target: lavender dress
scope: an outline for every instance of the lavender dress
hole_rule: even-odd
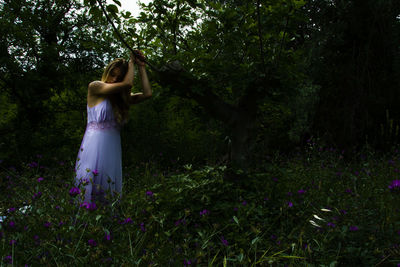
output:
[[[106,98],[105,100],[93,107],[87,106],[87,125],[86,129],[77,158],[75,166],[76,173],[75,180],[75,187],[86,188],[84,201],[91,204],[93,200],[105,201],[104,195],[108,192],[113,196],[122,196],[122,172],[121,149],[120,126],[115,119],[110,100]]]

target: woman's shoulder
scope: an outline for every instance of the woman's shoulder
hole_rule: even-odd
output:
[[[91,88],[95,88],[103,85],[104,83],[104,82],[97,80],[93,81],[88,84],[88,89],[90,90]]]

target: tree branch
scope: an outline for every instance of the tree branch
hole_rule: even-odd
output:
[[[136,51],[132,49],[122,36],[110,18],[107,13],[102,3],[101,4],[101,0],[97,0],[97,1],[101,8],[103,12],[106,17],[107,21],[111,24],[114,30],[114,31],[122,42],[135,56],[140,58],[143,61],[150,67],[155,71],[159,71],[160,70],[151,64]]]
[[[159,80],[161,85],[170,87],[177,96],[189,99],[194,99],[198,104],[204,108],[207,113],[221,121],[230,125],[233,123],[238,113],[237,109],[223,100],[212,92],[208,81],[196,78],[181,67],[179,62],[176,61],[171,63],[167,66],[163,67],[159,73]],[[199,87],[203,89],[206,93],[202,94],[196,92]]]

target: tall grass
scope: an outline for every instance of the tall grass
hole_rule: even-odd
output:
[[[0,227],[0,253],[2,265],[29,266],[103,265],[108,266],[259,266],[395,266],[400,263],[400,185],[393,181],[399,179],[400,160],[398,150],[385,154],[378,154],[370,149],[360,152],[350,161],[344,161],[346,152],[318,146],[310,141],[307,150],[291,157],[279,155],[270,159],[253,171],[243,176],[240,182],[234,183],[223,179],[226,166],[209,166],[195,167],[191,165],[177,166],[178,172],[164,172],[156,168],[156,164],[151,162],[124,169],[125,175],[122,201],[118,204],[110,198],[112,205],[83,207],[74,204],[75,200],[83,195],[73,193],[73,165],[38,157],[35,161],[14,167],[1,165],[1,193],[0,212],[5,218]]]

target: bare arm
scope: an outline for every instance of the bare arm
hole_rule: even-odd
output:
[[[134,65],[132,55],[131,58],[128,64],[129,64],[128,70],[122,82],[111,83],[107,83],[99,81],[94,81],[90,83],[88,89],[91,95],[98,95],[111,94],[118,93],[124,90],[128,90],[132,88],[133,84],[134,76]]]
[[[139,68],[139,73],[140,73],[143,91],[143,93],[134,93],[136,94],[131,93],[131,97],[130,102],[132,104],[136,104],[141,102],[152,97],[152,94],[150,82],[149,82],[145,66],[145,63],[141,61],[138,59],[136,59],[136,62]]]

